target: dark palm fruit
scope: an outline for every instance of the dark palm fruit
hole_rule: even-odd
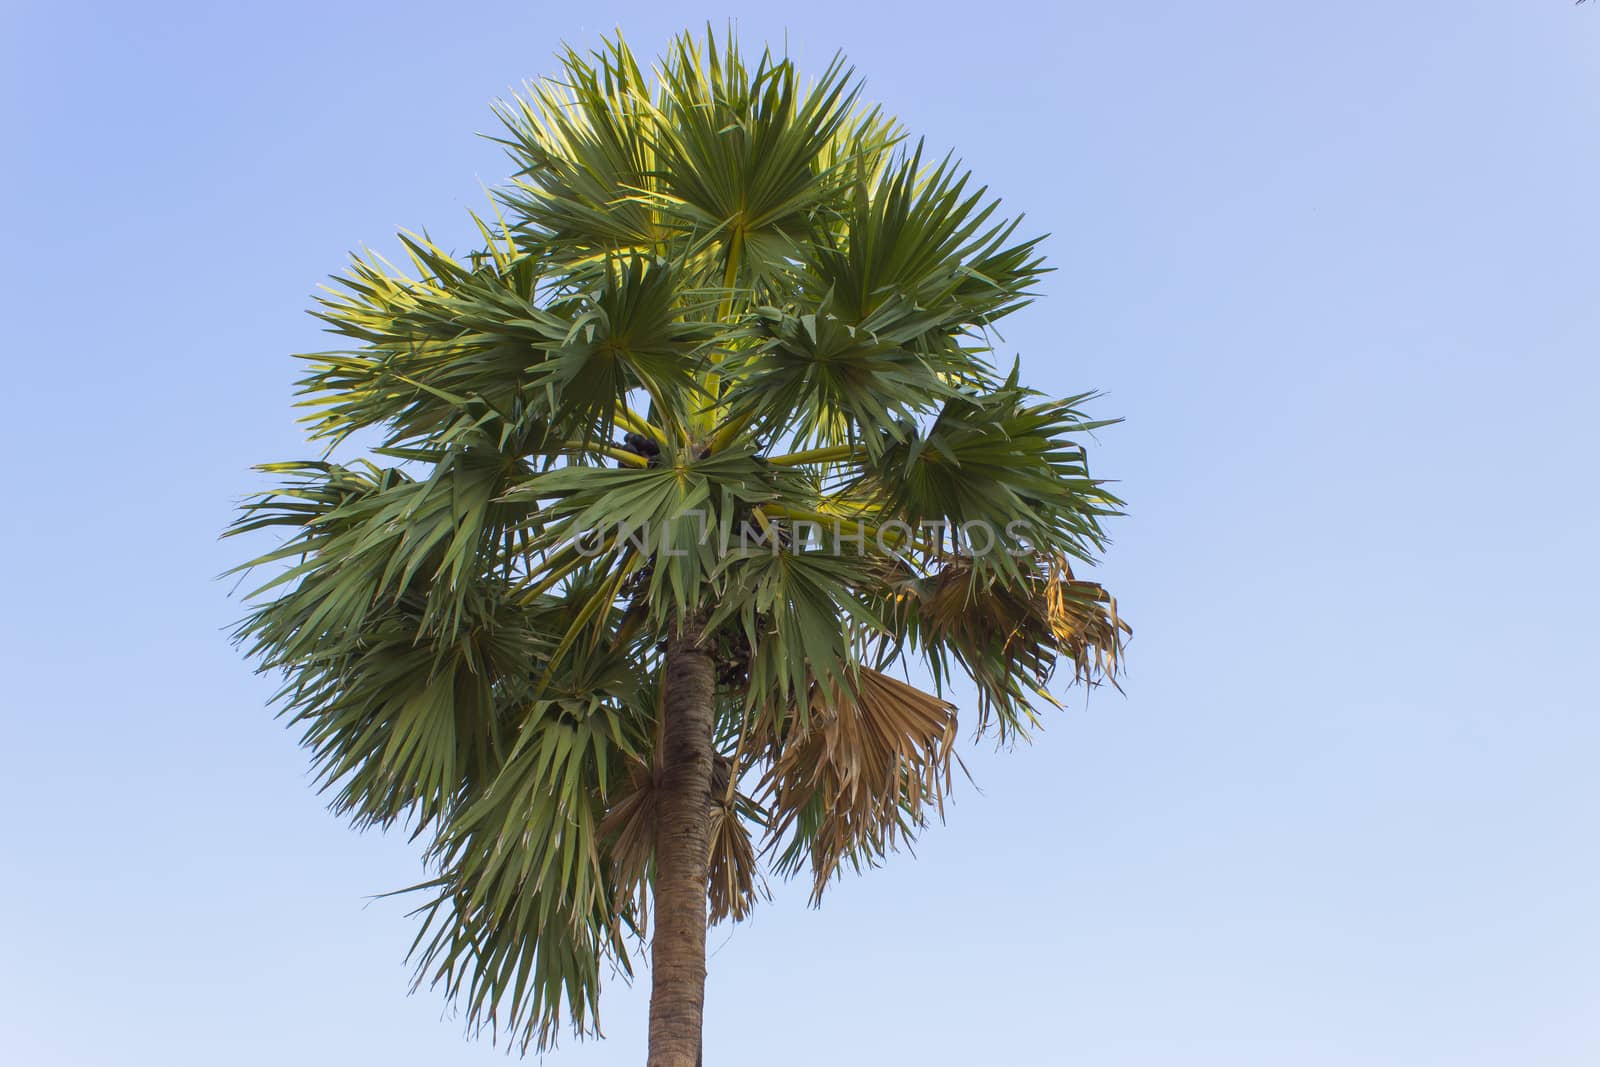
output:
[[[751,645],[740,627],[727,627],[717,634],[717,644],[714,655],[718,685],[725,689],[741,689],[748,683]]]
[[[623,446],[626,450],[637,455],[653,458],[659,455],[660,447],[657,442],[643,435],[633,432],[629,432],[624,435]]]

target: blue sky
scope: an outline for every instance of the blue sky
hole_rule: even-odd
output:
[[[225,639],[240,606],[215,579],[243,549],[216,539],[255,462],[307,455],[289,409],[295,353],[324,346],[305,310],[313,287],[361,243],[392,250],[395,229],[426,226],[446,244],[468,239],[467,214],[504,175],[487,103],[617,24],[648,55],[675,29],[737,17],[746,42],[777,41],[813,70],[844,48],[877,98],[1051,234],[1046,296],[1006,332],[1032,383],[1053,393],[1106,390],[1096,412],[1126,417],[1093,456],[1131,504],[1101,573],[1136,626],[1125,695],[1076,696],[1031,749],[966,752],[975,779],[917,849],[806,910],[803,885],[786,888],[744,928],[713,931],[707,1062],[1041,1065],[1586,1065],[1600,1061],[1599,722],[1590,674],[1598,642],[1595,251],[1600,241],[1600,9],[1533,1],[876,4],[817,1],[795,6],[438,4],[11,4],[0,18],[5,140],[6,492],[0,804],[8,819],[0,893],[0,1060],[32,1066],[500,1063],[426,992],[407,998],[405,906],[368,897],[418,880],[416,850],[402,839],[354,834],[322,810],[293,739],[264,709],[270,683],[252,676]],[[608,1042],[563,1045],[551,1063],[594,1066],[640,1062],[646,989],[611,985],[602,1009]]]

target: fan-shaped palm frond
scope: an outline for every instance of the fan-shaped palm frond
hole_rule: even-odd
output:
[[[942,813],[942,800],[948,789],[956,728],[955,706],[873,669],[859,668],[853,689],[812,687],[808,720],[774,747],[765,784],[774,816],[768,831],[780,872],[792,872],[808,859],[813,876],[812,901],[819,901],[825,887],[846,861],[858,868],[883,856],[926,824],[925,805],[931,805]]]

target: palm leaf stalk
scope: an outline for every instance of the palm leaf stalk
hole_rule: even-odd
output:
[[[245,566],[269,570],[237,635],[261,668],[282,678],[281,711],[300,732],[334,810],[361,826],[404,826],[423,843],[429,870],[413,952],[419,984],[440,987],[476,1029],[542,1051],[565,1029],[596,1034],[602,973],[631,974],[632,953],[649,943],[652,980],[649,1064],[684,1067],[700,1058],[707,923],[744,919],[764,892],[763,872],[809,874],[816,900],[841,871],[874,865],[937,815],[949,788],[958,714],[942,694],[963,675],[976,690],[975,727],[1006,743],[1029,735],[1064,663],[1073,682],[1115,678],[1126,628],[1104,588],[1073,574],[1104,550],[1103,522],[1121,503],[1087,468],[1088,395],[1050,400],[992,360],[993,324],[1026,304],[1044,270],[1037,247],[953,158],[934,160],[861,95],[853,71],[838,58],[809,84],[770,51],[750,63],[732,39],[679,36],[648,75],[622,40],[562,56],[563,71],[497,108],[514,171],[473,251],[453,255],[422,234],[403,234],[404,266],[361,254],[315,309],[344,347],[309,356],[301,403],[323,459],[264,466],[277,484],[244,504],[231,533],[276,529],[283,540]],[[932,693],[896,678],[915,663],[932,676]]]

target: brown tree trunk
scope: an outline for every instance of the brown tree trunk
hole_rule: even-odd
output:
[[[658,793],[648,1067],[696,1067],[700,1056],[705,977],[710,802],[711,798],[714,670],[710,651],[697,646],[702,632],[698,623],[683,624],[669,639],[666,647],[662,775]]]

